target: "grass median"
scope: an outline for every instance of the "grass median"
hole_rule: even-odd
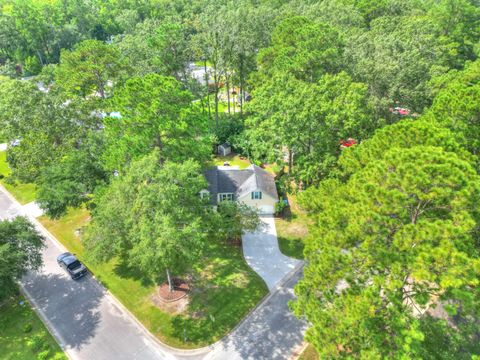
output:
[[[6,301],[0,307],[0,359],[7,360],[23,360],[40,359],[59,360],[68,359],[65,355],[26,300],[21,296],[17,296]]]

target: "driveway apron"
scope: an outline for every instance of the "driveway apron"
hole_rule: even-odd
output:
[[[258,232],[247,232],[242,236],[242,240],[244,256],[249,266],[257,272],[265,281],[270,291],[293,270],[300,265],[301,261],[286,256],[281,253],[278,244],[275,222],[273,216],[261,216],[263,226]]]

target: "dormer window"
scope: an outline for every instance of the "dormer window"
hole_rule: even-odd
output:
[[[262,192],[260,191],[253,191],[251,194],[251,199],[254,200],[261,200],[262,198]]]

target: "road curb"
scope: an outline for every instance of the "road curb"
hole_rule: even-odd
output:
[[[303,353],[309,345],[308,342],[305,341],[295,349],[293,354],[290,360],[298,360]]]
[[[50,321],[45,315],[37,303],[26,288],[24,284],[20,283],[20,292],[23,294],[30,304],[30,306],[35,312],[43,323],[47,330],[55,340],[68,359],[73,360],[77,359],[71,354],[70,355],[70,350],[66,347],[64,341],[62,337],[55,329],[53,325]]]

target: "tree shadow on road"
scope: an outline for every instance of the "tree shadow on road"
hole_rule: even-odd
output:
[[[288,302],[294,298],[293,294],[291,289],[299,277],[295,277],[287,282],[286,286],[281,288],[262,306],[254,311],[234,332],[227,337],[223,343],[222,355],[227,355],[232,358],[249,359],[290,359],[294,350],[303,343],[303,335],[306,328],[306,323],[296,318],[288,307]]]
[[[76,281],[64,276],[57,274],[48,274],[30,273],[22,281],[29,294],[35,299],[36,305],[40,308],[54,328],[60,335],[66,347],[78,349],[83,345],[88,343],[95,334],[101,318],[99,307],[102,299],[105,295],[105,291],[90,278],[90,274]]]

